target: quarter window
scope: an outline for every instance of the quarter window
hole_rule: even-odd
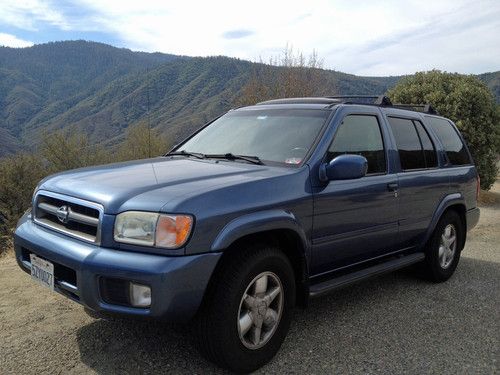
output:
[[[460,138],[452,124],[448,121],[444,119],[432,117],[427,117],[432,128],[440,140],[448,157],[449,161],[452,165],[465,165],[471,163],[470,157],[464,144]]]
[[[376,116],[366,115],[348,115],[343,120],[328,151],[328,161],[342,154],[357,154],[366,158],[368,162],[368,174],[382,173],[386,173],[386,161],[382,135],[380,129],[379,123]]]

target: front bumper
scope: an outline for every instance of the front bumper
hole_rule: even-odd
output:
[[[191,256],[179,256],[175,257],[129,252],[99,247],[76,240],[37,225],[36,226],[27,215],[20,220],[14,236],[14,242],[17,262],[24,271],[30,272],[29,254],[33,253],[55,264],[55,290],[94,311],[108,313],[159,318],[171,321],[186,321],[192,318],[200,306],[204,293],[221,253],[209,253]],[[137,308],[107,303],[102,298],[99,288],[101,278],[109,278],[126,280],[150,286],[152,295],[151,307],[146,308]]]

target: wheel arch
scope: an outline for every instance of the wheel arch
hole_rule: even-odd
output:
[[[293,268],[296,285],[296,301],[299,306],[307,306],[309,290],[309,282],[308,263],[310,247],[303,230],[295,218],[294,215],[288,212],[277,210],[271,211],[254,213],[240,217],[227,224],[217,237],[212,246],[211,251],[222,251],[223,253],[213,274],[214,276],[217,272],[243,243],[270,243],[280,249],[289,260]]]
[[[433,233],[439,221],[444,214],[449,211],[454,211],[458,214],[461,219],[462,223],[462,240],[458,247],[462,250],[465,244],[467,233],[467,220],[465,200],[461,193],[454,193],[446,196],[440,203],[434,213],[432,218],[424,240],[423,245],[427,244]]]

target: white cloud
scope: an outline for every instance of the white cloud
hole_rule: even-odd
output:
[[[0,0],[0,21],[11,26],[26,30],[34,31],[38,30],[38,23],[47,24],[58,27],[62,30],[69,30],[70,26],[61,11],[57,8],[61,6],[61,2],[57,3],[49,0]]]
[[[402,1],[394,0],[360,0],[355,2],[344,0],[278,0],[274,1],[260,0],[246,1],[224,0],[201,1],[189,0],[75,0],[67,2],[51,2],[47,0],[16,1],[10,5],[10,13],[0,9],[0,21],[9,17],[20,20],[18,24],[35,27],[45,16],[46,22],[63,30],[98,31],[109,34],[122,41],[123,45],[135,50],[154,51],[195,56],[226,55],[251,60],[266,59],[279,53],[288,43],[307,54],[315,49],[324,60],[325,67],[362,75],[394,75],[435,68],[444,70],[471,73],[500,69],[500,2],[496,0],[442,0],[431,3],[415,0]]]
[[[32,46],[35,43],[21,39],[20,39],[13,35],[4,33],[0,33],[0,46],[11,47],[16,48],[20,48]]]

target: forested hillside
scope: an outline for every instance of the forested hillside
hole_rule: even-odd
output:
[[[99,43],[80,41],[71,41],[44,44],[22,49],[0,47],[0,156],[36,146],[42,133],[64,128],[75,129],[89,135],[90,142],[113,144],[123,139],[125,128],[148,118],[152,125],[174,142],[189,133],[209,119],[234,106],[241,91],[256,65],[247,61],[224,57],[192,58],[156,53],[134,52]],[[316,94],[379,94],[394,86],[400,77],[361,77],[323,69],[320,73],[323,83]],[[498,98],[500,94],[500,72],[481,74],[480,79],[485,81]]]
[[[500,103],[500,70],[495,72],[486,73],[482,74],[478,75],[478,76],[481,80],[487,84],[491,91],[494,95],[497,103]]]

